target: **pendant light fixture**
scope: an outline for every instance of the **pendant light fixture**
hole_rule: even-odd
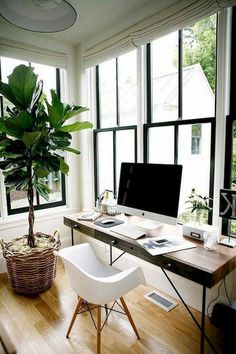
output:
[[[30,31],[46,33],[50,33],[62,31],[67,29],[75,23],[77,16],[75,9],[65,0],[1,0],[0,11],[1,16],[6,20],[12,24],[19,27]]]

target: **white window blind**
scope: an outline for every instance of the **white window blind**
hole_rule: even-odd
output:
[[[174,3],[163,10],[143,20],[137,24],[113,36],[106,39],[90,48],[85,49],[83,55],[84,67],[90,67],[98,64],[113,57],[113,58],[151,41],[176,30],[182,29],[186,26],[190,25],[203,18],[211,15],[223,9],[236,4],[236,0],[176,0]]]
[[[2,38],[0,38],[0,56],[11,57],[21,60],[33,62],[61,68],[66,68],[67,64],[67,57],[66,53],[58,52],[39,47],[26,44],[14,41],[10,41]]]

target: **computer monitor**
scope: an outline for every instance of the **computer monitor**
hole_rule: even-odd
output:
[[[164,223],[175,225],[177,221],[178,210],[180,190],[181,185],[182,167],[181,165],[160,164],[146,163],[129,163],[123,162],[121,165],[120,177],[117,206],[117,210],[126,214],[134,215]]]

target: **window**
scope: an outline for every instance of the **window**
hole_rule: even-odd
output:
[[[185,202],[192,188],[196,189],[199,194],[213,196],[213,166],[211,162],[214,158],[215,120],[215,79],[216,57],[216,14],[198,22],[194,25],[177,32],[172,33],[151,43],[147,47],[148,76],[147,81],[148,88],[147,99],[147,123],[144,130],[145,137],[144,158],[146,162],[167,163],[178,163],[183,165],[183,172],[179,211],[179,221],[186,221],[189,217]],[[210,216],[208,222],[212,221]]]
[[[188,221],[190,210],[186,210],[186,201],[193,187],[200,194],[213,196],[215,133],[215,123],[216,38],[217,16],[213,15],[199,21],[193,25],[159,38],[146,45],[146,69],[142,60],[142,51],[134,51],[103,63],[96,67],[97,127],[94,133],[95,176],[95,190],[96,198],[105,188],[117,191],[120,161],[134,161],[137,157],[137,143],[143,155],[143,161],[151,163],[183,164],[183,172],[179,212],[179,221],[184,222]],[[146,85],[141,84],[143,80],[137,81],[137,71],[146,73]],[[139,104],[146,99],[146,117],[139,116],[141,111]],[[204,216],[210,224],[212,216],[210,212]],[[122,134],[120,146],[123,151],[119,150],[118,136]]]
[[[119,178],[121,161],[132,162],[137,161],[137,67],[137,51],[135,50],[117,58],[107,61],[96,67],[96,76],[97,118],[97,128],[94,133],[95,193],[96,198],[106,189],[113,190],[116,195]]]
[[[33,63],[29,63],[22,61],[10,58],[0,57],[0,63],[1,73],[0,73],[2,81],[6,82],[8,81],[7,77],[10,75],[14,68],[16,66],[21,64],[30,65],[35,68],[34,72],[38,74],[39,78],[43,80],[43,91],[47,96],[50,100],[51,96],[50,93],[50,89],[55,89],[59,95],[60,93],[59,69],[52,67],[40,64]],[[35,210],[40,209],[57,206],[65,204],[65,177],[60,173],[51,173],[45,180],[46,184],[47,184],[51,191],[49,195],[49,201],[45,200],[35,192]],[[7,204],[8,214],[14,214],[22,212],[27,211],[28,201],[26,192],[22,191],[18,191],[14,190],[7,194]],[[1,107],[1,116],[5,116],[7,113],[5,108],[9,105],[9,101],[2,97],[0,97]]]

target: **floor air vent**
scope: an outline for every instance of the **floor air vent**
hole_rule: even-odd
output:
[[[165,310],[168,311],[172,310],[176,305],[177,307],[177,303],[175,303],[171,300],[165,297],[161,294],[157,293],[156,289],[155,291],[151,291],[144,295],[144,297],[155,304],[159,306]]]

